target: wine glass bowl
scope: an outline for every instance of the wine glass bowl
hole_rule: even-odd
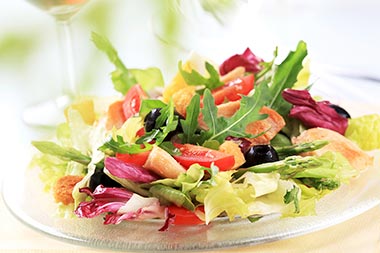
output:
[[[88,0],[27,0],[27,1],[48,13],[49,14],[53,16],[58,20],[65,21],[69,20],[74,15],[82,8],[82,6],[88,2]]]
[[[54,17],[57,25],[58,33],[58,40],[60,45],[62,68],[61,86],[62,94],[57,97],[30,107],[26,108],[23,114],[23,119],[26,124],[33,126],[45,126],[43,127],[55,126],[63,120],[61,116],[66,106],[70,104],[78,93],[75,72],[75,66],[73,45],[71,29],[71,23],[72,17],[90,0],[25,0],[34,5]]]

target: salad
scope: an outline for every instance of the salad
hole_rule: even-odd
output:
[[[360,147],[380,148],[378,137],[365,140],[359,138],[379,129],[380,116],[375,114],[353,119],[346,110],[331,102],[313,98],[310,93],[309,72],[306,43],[302,41],[279,63],[276,48],[273,59],[266,61],[257,56],[248,48],[242,53],[231,56],[219,65],[195,54],[183,63],[178,62],[178,74],[165,86],[160,70],[156,68],[140,69],[127,68],[110,42],[99,34],[93,33],[92,38],[97,48],[104,52],[116,68],[111,74],[115,90],[120,94],[114,98],[80,98],[65,110],[66,121],[57,126],[56,137],[52,140],[31,142],[39,151],[32,160],[32,164],[41,170],[40,177],[47,191],[52,192],[61,215],[68,217],[90,218],[102,216],[105,224],[117,224],[127,220],[162,219],[162,232],[174,225],[188,225],[209,224],[218,219],[247,219],[253,222],[268,214],[279,213],[284,217],[293,217],[316,214],[315,207],[318,200],[327,194],[352,181],[367,168],[373,166],[373,158]]]

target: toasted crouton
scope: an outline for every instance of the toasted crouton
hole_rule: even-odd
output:
[[[284,127],[286,123],[282,116],[272,109],[264,106],[260,110],[260,114],[266,114],[269,116],[265,119],[256,121],[248,124],[246,128],[246,132],[254,135],[258,135],[263,132],[265,133],[255,138],[250,138],[249,141],[253,144],[251,145],[269,144],[271,139],[273,139],[280,130]],[[218,116],[231,117],[240,107],[240,101],[232,101],[234,102],[229,102],[218,106]]]
[[[270,142],[285,125],[285,121],[281,115],[274,110],[268,107],[263,106],[260,110],[260,114],[266,114],[269,116],[265,119],[253,122],[247,125],[246,132],[255,135],[259,134],[263,132],[265,133],[255,138],[249,139],[252,144],[255,145],[265,144],[269,144]]]
[[[68,205],[75,202],[72,196],[72,192],[74,187],[77,183],[83,179],[83,176],[66,175],[58,179],[54,187],[54,197],[56,202],[60,202],[64,204],[64,205]]]
[[[230,154],[234,156],[235,163],[232,169],[236,169],[238,168],[246,162],[244,155],[241,150],[239,146],[239,145],[232,141],[225,141],[224,143],[219,146],[219,151],[224,152],[222,153]]]
[[[352,166],[358,170],[363,170],[373,165],[374,158],[369,155],[358,147],[355,143],[335,131],[323,128],[311,128],[301,133],[301,135],[292,139],[292,142],[295,144],[314,141],[315,140],[328,140],[329,144],[320,149],[302,154],[303,155],[314,155],[319,156],[328,151],[333,151],[338,152],[345,156]]]

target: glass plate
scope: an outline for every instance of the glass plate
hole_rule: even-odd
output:
[[[10,174],[6,175],[3,185],[3,197],[7,206],[18,219],[27,225],[41,232],[61,240],[90,247],[132,251],[173,251],[210,250],[223,248],[240,247],[274,241],[294,237],[323,229],[350,219],[380,204],[380,151],[377,151],[375,167],[364,172],[349,185],[343,185],[336,191],[326,196],[319,201],[316,208],[317,215],[297,218],[280,218],[276,215],[269,215],[254,223],[250,223],[246,220],[239,220],[232,222],[225,220],[219,220],[207,226],[203,225],[193,226],[180,226],[172,227],[166,232],[157,231],[162,225],[162,221],[129,222],[125,221],[118,225],[103,225],[101,217],[94,219],[67,219],[54,217],[56,206],[51,195],[43,192],[43,187],[37,175],[38,170],[30,170],[24,171],[22,167],[13,166],[14,170],[7,170]],[[337,102],[349,111],[352,116],[379,112],[378,94],[380,94],[380,84],[372,82],[358,82],[358,80],[343,79],[336,76],[322,76],[313,94],[320,95],[326,99]],[[362,92],[367,90],[372,92]]]
[[[3,196],[6,204],[13,214],[24,223],[37,230],[59,239],[73,243],[91,247],[121,250],[142,251],[208,250],[258,244],[293,237],[322,229],[342,222],[360,214],[380,204],[380,168],[375,167],[366,171],[357,178],[349,185],[344,185],[334,192],[321,199],[317,204],[317,215],[297,218],[280,218],[276,215],[269,215],[254,223],[243,220],[239,220],[232,222],[225,220],[219,220],[210,225],[186,226],[171,227],[166,233],[157,231],[162,225],[162,221],[124,222],[118,225],[102,225],[102,218],[90,219],[81,219],[77,218],[67,219],[54,217],[55,205],[51,195],[43,192],[41,184],[37,174],[39,170],[28,170],[24,173],[14,169],[5,179],[3,186]]]

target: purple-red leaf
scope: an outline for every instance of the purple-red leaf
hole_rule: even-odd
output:
[[[107,157],[104,162],[105,164],[105,168],[114,176],[115,176],[119,178],[128,179],[136,183],[148,183],[154,181],[158,179],[158,177],[154,175],[150,172],[142,167],[138,165],[130,163],[127,163],[115,157]]]
[[[81,188],[79,192],[85,193],[94,198],[90,201],[81,202],[75,211],[75,214],[79,217],[92,218],[104,213],[112,212],[116,212],[132,197],[133,193],[126,190],[122,188],[109,188],[99,185],[93,192],[88,188]]]
[[[153,197],[149,198],[145,198],[138,195],[134,194],[131,199],[116,212],[115,213],[107,214],[104,221],[104,224],[118,224],[124,220],[141,220],[157,218],[164,218],[164,213],[165,207],[161,206],[158,199]]]
[[[244,52],[243,54],[236,54],[232,56],[223,62],[219,69],[220,75],[224,75],[236,68],[240,66],[245,67],[246,72],[258,73],[262,68],[260,64],[263,60],[252,53],[252,52],[248,47]]]
[[[303,125],[309,128],[318,127],[326,128],[337,132],[344,135],[348,125],[348,119],[338,114],[334,109],[330,107],[331,103],[327,101],[315,101],[307,90],[301,90],[287,89],[283,91],[282,95],[285,100],[293,105],[290,111],[289,117],[295,118],[301,121]]]
[[[104,219],[104,224],[117,224],[125,220],[140,220],[156,218],[165,218],[165,207],[161,206],[159,200],[153,197],[149,198],[145,198],[122,188],[109,188],[99,185],[93,192],[88,188],[81,188],[79,192],[85,193],[92,197],[93,200],[81,202],[75,211],[76,215],[81,218],[92,218],[104,213],[107,213]]]

